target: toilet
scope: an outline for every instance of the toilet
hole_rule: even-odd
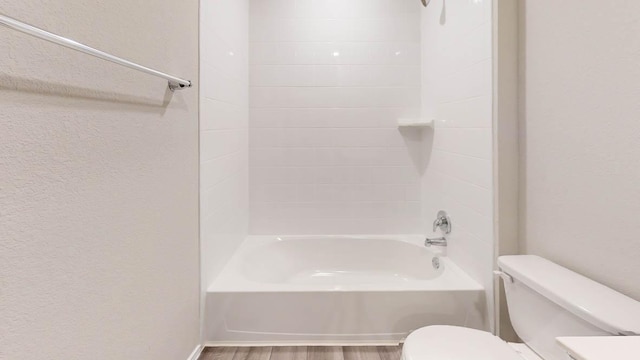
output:
[[[402,356],[403,360],[567,360],[571,359],[556,342],[556,336],[599,336],[640,335],[640,303],[605,286],[538,256],[522,255],[518,256],[503,256],[498,259],[499,273],[504,281],[509,313],[513,327],[525,344],[508,343],[490,333],[473,329],[451,326],[429,326],[414,331],[405,340]],[[612,349],[612,359],[616,350]]]

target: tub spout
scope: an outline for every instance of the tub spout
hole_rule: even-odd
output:
[[[425,245],[426,247],[437,246],[447,246],[447,241],[445,237],[440,237],[442,238],[432,238],[434,239],[427,238],[425,241]]]

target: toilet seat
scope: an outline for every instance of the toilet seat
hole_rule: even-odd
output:
[[[451,326],[429,326],[417,330],[410,334],[405,341],[403,349],[402,360],[525,360],[523,356],[506,342],[488,332],[467,328]]]

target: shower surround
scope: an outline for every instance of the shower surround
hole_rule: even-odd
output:
[[[403,136],[397,129],[397,118],[419,118],[421,101],[420,70],[420,2],[415,0],[373,1],[337,1],[253,0],[251,4],[250,32],[250,234],[327,234],[416,233],[421,231],[420,173]]]
[[[433,0],[426,9],[416,0],[225,0],[203,3],[202,89],[205,100],[202,107],[202,225],[203,343],[212,344],[397,342],[413,328],[432,323],[465,325],[487,330],[492,328],[493,205],[492,200],[492,1],[484,0],[446,2]],[[425,235],[432,237],[431,224],[440,208],[448,211],[454,223],[447,250],[440,255],[445,271],[432,279],[404,274],[399,282],[388,282],[390,276],[407,273],[407,266],[430,266],[433,258],[422,245]],[[355,316],[363,321],[327,323],[328,316],[307,317],[306,327],[296,327],[300,307],[315,307],[319,296],[323,314]],[[398,118],[434,120],[435,129],[397,129]],[[446,314],[464,314],[464,318],[445,316],[433,308],[445,304],[458,306]],[[381,260],[395,253],[399,260],[387,264]],[[311,262],[318,253],[330,254],[322,261]],[[459,268],[461,277],[446,276]],[[368,304],[364,311],[356,310],[360,303]]]

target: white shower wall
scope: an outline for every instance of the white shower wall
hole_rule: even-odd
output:
[[[201,87],[201,213],[202,285],[205,290],[248,234],[262,235],[313,234],[428,234],[438,209],[448,210],[454,222],[448,249],[451,259],[487,289],[485,322],[474,321],[470,326],[492,328],[493,213],[492,166],[492,4],[490,0],[433,0],[426,10],[415,0],[222,0],[201,2]],[[397,118],[436,119],[435,130],[397,130]]]
[[[248,81],[248,23],[249,7],[248,0],[202,0],[201,5],[201,97],[200,121],[201,177],[200,181],[201,195],[201,245],[202,289],[205,290],[247,235],[248,223]]]
[[[472,0],[456,1],[432,0],[429,6],[422,14],[423,116],[436,119],[431,156],[422,183],[423,204],[425,231],[431,232],[431,221],[435,219],[437,211],[441,209],[448,211],[453,223],[453,231],[449,236],[448,255],[471,276],[486,288],[488,316],[485,322],[486,329],[493,327],[492,311],[493,291],[493,246],[492,121],[492,2],[488,0]]]
[[[396,125],[398,117],[418,117],[420,112],[420,2],[415,0],[252,0],[250,26],[250,174],[251,213],[250,232],[256,234],[285,234],[414,233],[421,229],[420,171]]]

